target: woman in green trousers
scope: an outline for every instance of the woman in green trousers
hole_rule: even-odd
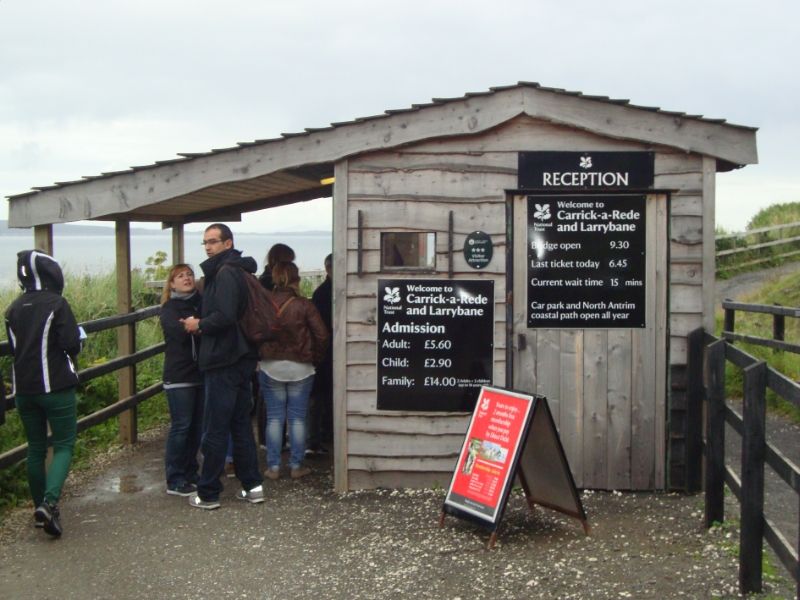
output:
[[[30,491],[35,505],[34,520],[50,536],[57,537],[62,533],[58,503],[63,485],[68,473],[76,437],[77,423],[75,390],[78,380],[75,364],[84,334],[77,324],[71,308],[62,295],[64,280],[60,265],[50,256],[35,249],[18,252],[17,275],[24,293],[13,302],[5,314],[6,329],[14,358],[13,377],[17,409],[28,440],[27,472]],[[53,459],[48,469],[45,465],[48,423],[52,433]]]

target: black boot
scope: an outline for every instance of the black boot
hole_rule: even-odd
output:
[[[39,522],[43,523],[43,529],[49,536],[60,537],[63,531],[59,520],[59,510],[57,506],[44,500],[34,512],[34,518]]]

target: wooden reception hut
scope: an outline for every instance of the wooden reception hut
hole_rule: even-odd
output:
[[[115,221],[121,310],[129,310],[129,223],[156,220],[173,229],[173,260],[182,259],[185,223],[238,220],[243,212],[333,196],[335,489],[447,485],[469,420],[470,380],[542,394],[548,398],[578,488],[650,490],[686,486],[686,334],[700,326],[714,328],[715,175],[757,162],[755,129],[724,122],[525,82],[290,134],[43,187],[9,198],[11,227],[33,227],[37,246],[53,251],[52,224],[81,220]],[[477,321],[457,320],[445,332],[431,314],[453,288],[463,290],[455,302]],[[458,371],[452,363],[472,353],[483,358],[477,371]],[[399,331],[423,336],[432,347],[404,348]],[[613,214],[619,217],[610,228],[634,237],[592,237]],[[631,286],[628,297],[609,296],[619,281]],[[615,244],[626,250],[609,258],[602,248]],[[594,285],[590,303],[580,293]],[[405,301],[423,304],[405,313]],[[459,401],[450,391],[464,385]],[[549,262],[541,249],[555,248]]]

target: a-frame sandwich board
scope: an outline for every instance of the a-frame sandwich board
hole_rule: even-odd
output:
[[[518,476],[531,509],[537,504],[579,519],[587,534],[590,528],[548,405],[546,397],[484,386],[477,401],[442,509],[440,521],[442,527],[446,513],[457,516],[486,527],[491,533],[487,547],[492,548],[496,541],[498,529],[516,476]]]

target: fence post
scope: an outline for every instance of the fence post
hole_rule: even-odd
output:
[[[724,483],[725,461],[725,340],[718,340],[707,347],[707,359],[709,386],[707,398],[706,417],[705,508],[705,525],[708,529],[716,522],[724,522]]]
[[[702,402],[704,382],[703,377],[703,362],[705,330],[699,327],[688,334],[687,375],[687,394],[685,443],[686,447],[685,455],[686,463],[686,492],[696,492],[701,489],[702,481]]]
[[[735,310],[730,308],[724,308],[724,319],[723,330],[729,332],[735,332]]]
[[[783,315],[773,314],[773,340],[784,341],[785,339],[785,316]],[[779,352],[779,349],[774,351]]]
[[[744,389],[742,459],[741,470],[742,479],[739,581],[740,591],[744,594],[762,591],[762,561],[764,522],[763,508],[764,502],[765,421],[766,417],[766,383],[767,367],[765,362],[760,361],[744,369]]]

